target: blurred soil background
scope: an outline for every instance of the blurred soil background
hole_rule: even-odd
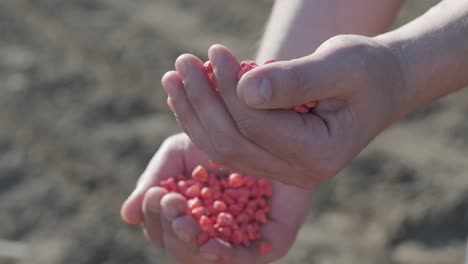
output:
[[[271,1],[183,0],[0,0],[0,239],[24,243],[28,245],[23,262],[0,257],[1,264],[22,263],[46,264],[65,263],[117,264],[130,263],[168,263],[162,252],[151,248],[144,239],[139,228],[125,225],[119,218],[119,206],[134,186],[138,176],[165,137],[179,130],[165,103],[166,97],[159,83],[162,74],[173,67],[174,60],[181,53],[190,52],[205,58],[207,48],[214,43],[225,43],[242,59],[253,58],[271,7]],[[462,263],[468,226],[468,89],[434,103],[411,115],[386,131],[337,177],[318,190],[313,209],[289,255],[277,263],[315,263],[320,264],[379,263],[383,264]],[[409,21],[426,10],[437,1],[408,0],[398,17],[397,25]]]

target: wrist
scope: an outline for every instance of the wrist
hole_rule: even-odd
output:
[[[392,73],[393,80],[392,80],[392,85],[388,88],[393,90],[390,94],[394,95],[392,99],[392,114],[390,118],[390,124],[401,118],[413,110],[415,95],[415,86],[412,82],[409,64],[403,50],[399,47],[403,46],[403,45],[385,34],[371,38],[383,49],[383,53],[387,54],[387,60],[393,62],[389,64],[392,66],[386,70],[388,74]]]
[[[425,14],[411,22],[393,31],[374,37],[390,49],[399,62],[405,84],[402,93],[402,116],[430,103],[435,100],[458,90],[468,85],[468,76],[466,72],[468,65],[468,24],[464,23],[468,18],[468,3],[463,1],[443,1]]]

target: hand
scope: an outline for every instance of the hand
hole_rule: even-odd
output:
[[[154,186],[162,179],[182,174],[186,175],[198,164],[208,166],[208,158],[194,146],[186,135],[178,134],[167,139],[153,158],[139,180],[136,189],[122,206],[122,216],[125,221],[131,224],[144,224],[146,237],[157,247],[164,247],[169,255],[178,263],[190,264],[195,263],[222,263],[231,264],[240,263],[268,263],[283,256],[291,246],[301,225],[307,215],[311,198],[311,192],[272,181],[274,192],[271,202],[271,209],[270,221],[261,229],[265,239],[270,242],[273,247],[269,254],[263,256],[256,253],[254,248],[248,249],[230,246],[217,240],[212,239],[200,248],[196,245],[195,238],[201,228],[192,217],[184,216],[185,212],[186,200],[183,196],[173,193],[168,194],[164,189]],[[172,80],[177,84],[177,80]]]
[[[163,79],[163,85],[169,96],[168,100],[181,126],[196,146],[216,162],[246,173],[270,178],[305,188],[312,187],[321,181],[335,175],[351,160],[382,130],[399,116],[399,99],[403,86],[399,62],[388,48],[369,38],[354,36],[341,36],[330,39],[313,54],[296,60],[274,63],[257,68],[245,74],[238,84],[239,63],[231,52],[221,45],[210,47],[209,58],[213,65],[220,96],[213,92],[206,77],[200,60],[193,55],[181,55],[176,62],[176,72],[168,72]],[[309,102],[317,99],[319,103],[312,113],[301,114],[282,109]]]

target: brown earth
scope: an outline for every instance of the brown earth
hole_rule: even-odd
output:
[[[167,263],[162,253],[147,245],[138,227],[125,226],[119,218],[119,206],[131,190],[145,165],[164,138],[179,130],[165,104],[165,97],[159,84],[159,77],[173,65],[174,60],[180,53],[191,52],[205,58],[206,50],[212,43],[225,43],[243,60],[253,56],[271,5],[271,1],[169,0],[150,1],[100,0],[0,0],[0,239],[28,243],[27,259],[23,261],[0,259],[0,263]],[[468,91],[463,91],[437,102],[411,115],[386,131],[337,177],[320,188],[314,201],[315,206],[289,255],[277,263],[381,263],[385,264],[462,263],[468,224]],[[407,21],[421,13],[436,1],[409,0],[400,14],[397,25]]]

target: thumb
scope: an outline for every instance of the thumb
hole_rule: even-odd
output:
[[[157,186],[160,181],[174,176],[183,174],[185,166],[184,161],[184,155],[180,146],[180,142],[185,135],[177,134],[166,139],[151,160],[138,181],[136,189],[132,193],[123,204],[121,208],[121,216],[123,220],[129,224],[139,224],[143,222],[142,204],[147,190],[153,186]]]
[[[276,62],[258,67],[245,74],[240,80],[237,87],[237,96],[245,103],[251,107],[262,109],[288,108],[299,105],[305,104],[311,101],[325,99],[331,97],[337,96],[340,89],[337,85],[337,77],[340,65],[335,65],[333,61],[319,54],[317,55],[313,54],[302,58],[289,61]]]

